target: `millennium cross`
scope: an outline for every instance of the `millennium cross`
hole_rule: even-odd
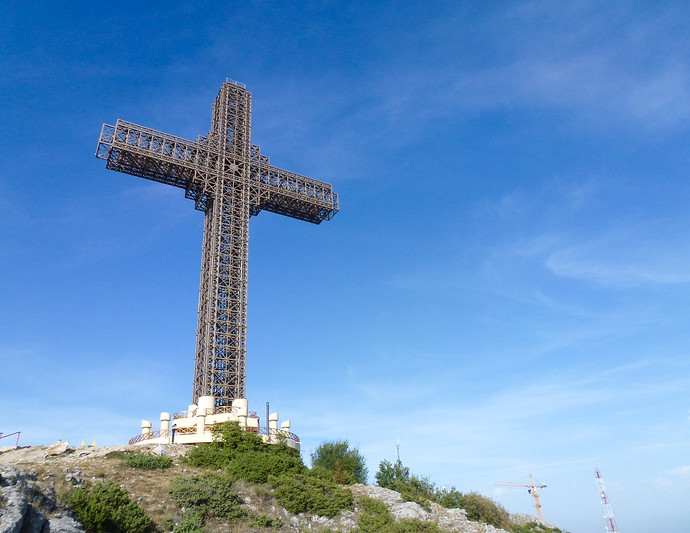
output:
[[[205,213],[194,374],[193,403],[201,396],[214,395],[217,406],[228,405],[235,398],[245,398],[248,249],[249,218],[263,210],[318,224],[333,217],[339,209],[338,196],[328,184],[271,166],[268,157],[261,154],[258,146],[251,144],[251,95],[242,84],[226,80],[214,101],[211,131],[206,137],[200,136],[194,142],[120,120],[114,125],[103,124],[96,157],[106,160],[106,168],[182,188],[186,197],[194,201],[195,208]]]

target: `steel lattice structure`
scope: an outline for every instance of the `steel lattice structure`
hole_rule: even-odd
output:
[[[214,102],[211,131],[194,142],[117,119],[116,125],[103,124],[96,157],[106,160],[106,168],[185,189],[186,198],[193,199],[196,209],[205,212],[194,378],[193,403],[201,396],[210,395],[216,397],[216,406],[229,405],[234,398],[246,398],[246,340],[249,219],[263,210],[318,224],[333,217],[339,209],[338,198],[331,185],[272,166],[267,156],[261,154],[258,146],[251,144],[251,93],[239,82],[225,81]]]
[[[606,524],[605,526],[607,533],[621,533],[617,526],[608,498],[605,488],[603,479],[598,468],[595,470],[595,474],[600,493],[601,502],[605,509],[605,513],[604,516],[606,520]]]

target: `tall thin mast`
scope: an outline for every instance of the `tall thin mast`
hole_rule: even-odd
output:
[[[603,478],[601,477],[599,469],[595,469],[595,473],[600,492],[601,501],[605,509],[606,529],[607,533],[621,533],[617,526],[615,520],[605,489]]]

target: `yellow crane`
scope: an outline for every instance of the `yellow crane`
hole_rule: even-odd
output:
[[[500,486],[515,486],[524,487],[528,488],[528,492],[534,497],[536,513],[541,520],[543,520],[541,509],[541,504],[539,498],[538,489],[542,489],[546,487],[545,483],[541,485],[536,485],[532,473],[530,476],[531,484],[517,483],[495,483],[495,485]]]

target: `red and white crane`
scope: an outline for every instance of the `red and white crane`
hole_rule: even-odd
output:
[[[595,473],[600,492],[601,501],[605,508],[606,530],[609,533],[620,533],[615,521],[613,514],[605,489],[603,478],[601,477],[599,469],[595,469]]]

